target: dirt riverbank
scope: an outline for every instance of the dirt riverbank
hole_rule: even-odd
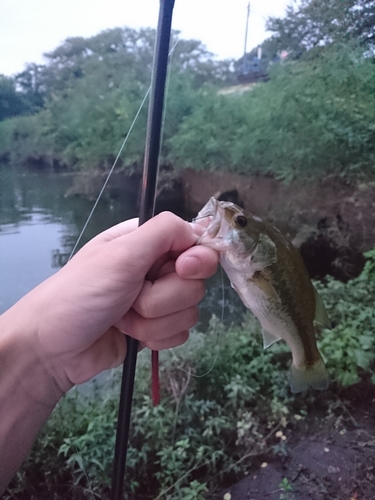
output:
[[[334,177],[312,182],[293,182],[287,185],[273,178],[257,176],[252,177],[236,174],[215,172],[211,173],[186,170],[181,173],[184,196],[184,205],[189,212],[196,213],[206,202],[210,196],[220,196],[240,204],[249,211],[272,222],[289,237],[300,250],[312,277],[319,278],[329,274],[339,279],[345,280],[358,275],[364,264],[363,253],[375,246],[375,183],[352,185],[339,178]]]
[[[215,496],[215,500],[375,500],[375,386],[368,381],[363,381],[346,389],[321,393],[314,402],[314,406],[304,419],[289,424],[282,432],[286,439],[281,447],[282,452],[265,454],[256,458],[249,468],[246,475],[240,482],[228,487]]]

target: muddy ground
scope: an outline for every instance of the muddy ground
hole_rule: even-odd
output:
[[[319,396],[306,417],[289,424],[282,432],[287,437],[282,448],[283,453],[271,453],[258,457],[241,481],[225,489],[215,496],[216,500],[375,500],[375,386],[368,381],[335,392],[327,391]]]

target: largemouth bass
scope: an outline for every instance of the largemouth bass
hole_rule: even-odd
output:
[[[322,390],[328,387],[328,374],[316,344],[315,331],[316,324],[325,327],[330,327],[330,322],[322,302],[311,281],[299,252],[282,234],[277,228],[230,202],[224,202],[211,198],[199,213],[195,221],[207,226],[207,216],[209,223],[198,243],[212,248],[220,253],[220,262],[231,283],[246,307],[250,309],[260,322],[262,329],[264,348],[283,338],[291,350],[293,358],[290,377],[291,391],[302,392],[311,387]]]

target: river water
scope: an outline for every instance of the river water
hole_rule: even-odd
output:
[[[66,195],[74,180],[72,175],[48,173],[32,173],[23,169],[4,166],[0,170],[0,313],[3,312],[34,287],[54,273],[65,264],[92,208],[93,202],[81,197]],[[138,193],[129,191],[120,193],[108,190],[99,203],[81,241],[80,246],[100,232],[121,221],[137,216],[137,206],[136,202]],[[224,278],[225,299],[223,303],[223,290],[221,274],[209,281],[207,295],[201,305],[201,329],[205,329],[212,314],[221,317],[223,304],[225,303],[224,317],[226,324],[240,317],[239,310],[243,310],[241,303]]]
[[[6,166],[0,169],[0,313],[7,309],[26,293],[55,272],[66,262],[92,208],[93,202],[77,196],[66,197],[66,193],[73,183],[73,176],[50,173],[31,173],[27,171]],[[107,194],[99,203],[81,241],[81,245],[100,232],[121,221],[136,216],[136,193],[132,196],[128,194],[123,197],[111,197]]]

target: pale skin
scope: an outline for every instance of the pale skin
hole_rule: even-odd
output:
[[[38,433],[59,400],[74,385],[83,383],[104,370],[118,366],[124,361],[127,349],[125,333],[141,342],[139,346],[159,350],[177,346],[188,340],[189,330],[196,322],[198,317],[197,304],[205,294],[204,279],[215,273],[219,256],[214,250],[201,246],[194,246],[203,229],[199,226],[190,225],[171,213],[162,213],[140,227],[136,219],[124,222],[102,233],[85,245],[67,265],[24,297],[0,317],[0,494],[21,465]]]

